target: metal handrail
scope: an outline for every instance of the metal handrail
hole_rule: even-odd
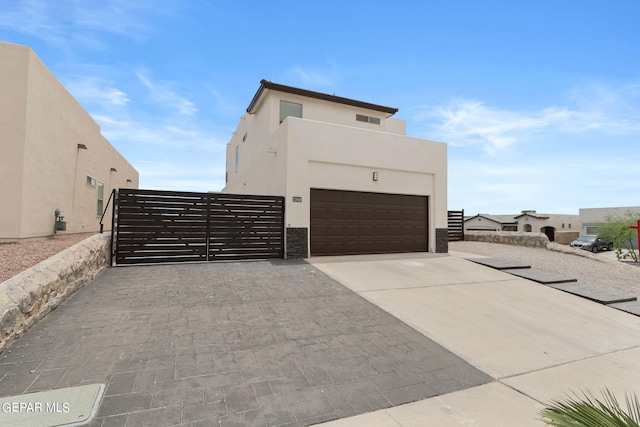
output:
[[[103,225],[103,220],[108,208],[111,201],[115,196],[117,189],[114,188],[112,191],[107,203],[107,204],[105,207],[100,220],[100,232],[102,235],[103,231],[103,229],[104,223]],[[113,223],[112,226],[113,228]]]
[[[114,245],[115,223],[115,212],[117,193],[118,189],[114,188],[112,191],[107,203],[102,214],[100,221],[100,233],[103,234],[103,225],[104,227],[103,220],[105,215],[108,209],[112,199],[114,200],[114,204],[112,208],[111,225],[112,229],[111,232],[110,241],[109,266],[113,266],[113,253]]]

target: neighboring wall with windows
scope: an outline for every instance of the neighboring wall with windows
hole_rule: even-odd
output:
[[[138,186],[138,172],[113,147],[101,134],[99,126],[46,67],[29,47],[4,43],[0,44],[0,240],[12,240],[48,236],[54,234],[55,209],[60,209],[67,223],[66,230],[57,233],[97,232],[102,211],[113,188]],[[110,215],[106,215],[107,223],[106,229],[110,229]]]
[[[280,85],[263,80],[227,147],[227,182],[223,192],[286,196],[285,226],[289,228],[308,229],[310,225],[310,193],[312,188],[322,189],[425,196],[429,196],[429,250],[436,252],[436,229],[447,231],[447,149],[446,144],[406,136],[405,121],[391,118],[396,109]]]
[[[637,219],[640,220],[640,206],[631,206],[629,207],[617,207],[595,208],[583,208],[579,209],[580,227],[581,234],[597,234],[598,226],[606,222],[606,218],[611,215],[613,218],[620,217],[624,217],[626,213],[631,212],[637,215]]]

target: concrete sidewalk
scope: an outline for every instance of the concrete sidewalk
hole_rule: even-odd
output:
[[[524,279],[467,261],[464,257],[478,256],[452,252],[450,256],[436,257],[430,254],[312,258],[309,262],[357,293],[442,345],[492,377],[494,382],[413,403],[323,424],[327,426],[448,426],[470,425],[479,426],[544,426],[538,419],[543,404],[572,392],[591,391],[597,395],[607,386],[623,403],[625,391],[640,394],[640,318]]]

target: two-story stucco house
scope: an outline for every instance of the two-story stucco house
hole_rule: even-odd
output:
[[[406,136],[405,122],[392,117],[398,109],[278,84],[263,80],[227,146],[227,182],[223,192],[285,196],[285,237],[287,257],[303,257],[319,255],[412,252],[423,251],[447,253],[447,144]]]
[[[100,217],[113,188],[125,187],[138,188],[138,173],[101,134],[99,126],[47,68],[29,47],[0,42],[0,241],[53,236],[57,209],[62,215],[66,224],[65,233],[95,232],[99,230]],[[109,230],[111,217],[107,214],[105,228]]]

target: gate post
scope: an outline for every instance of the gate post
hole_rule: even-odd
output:
[[[117,228],[116,217],[116,209],[119,204],[119,193],[117,188],[112,189],[113,204],[112,208],[111,231],[111,240],[110,253],[109,266],[113,266],[113,259],[114,251],[118,249],[114,247],[114,240]]]
[[[640,220],[638,220],[636,225],[634,226],[630,226],[631,229],[635,229],[637,230],[638,248],[640,252]]]

